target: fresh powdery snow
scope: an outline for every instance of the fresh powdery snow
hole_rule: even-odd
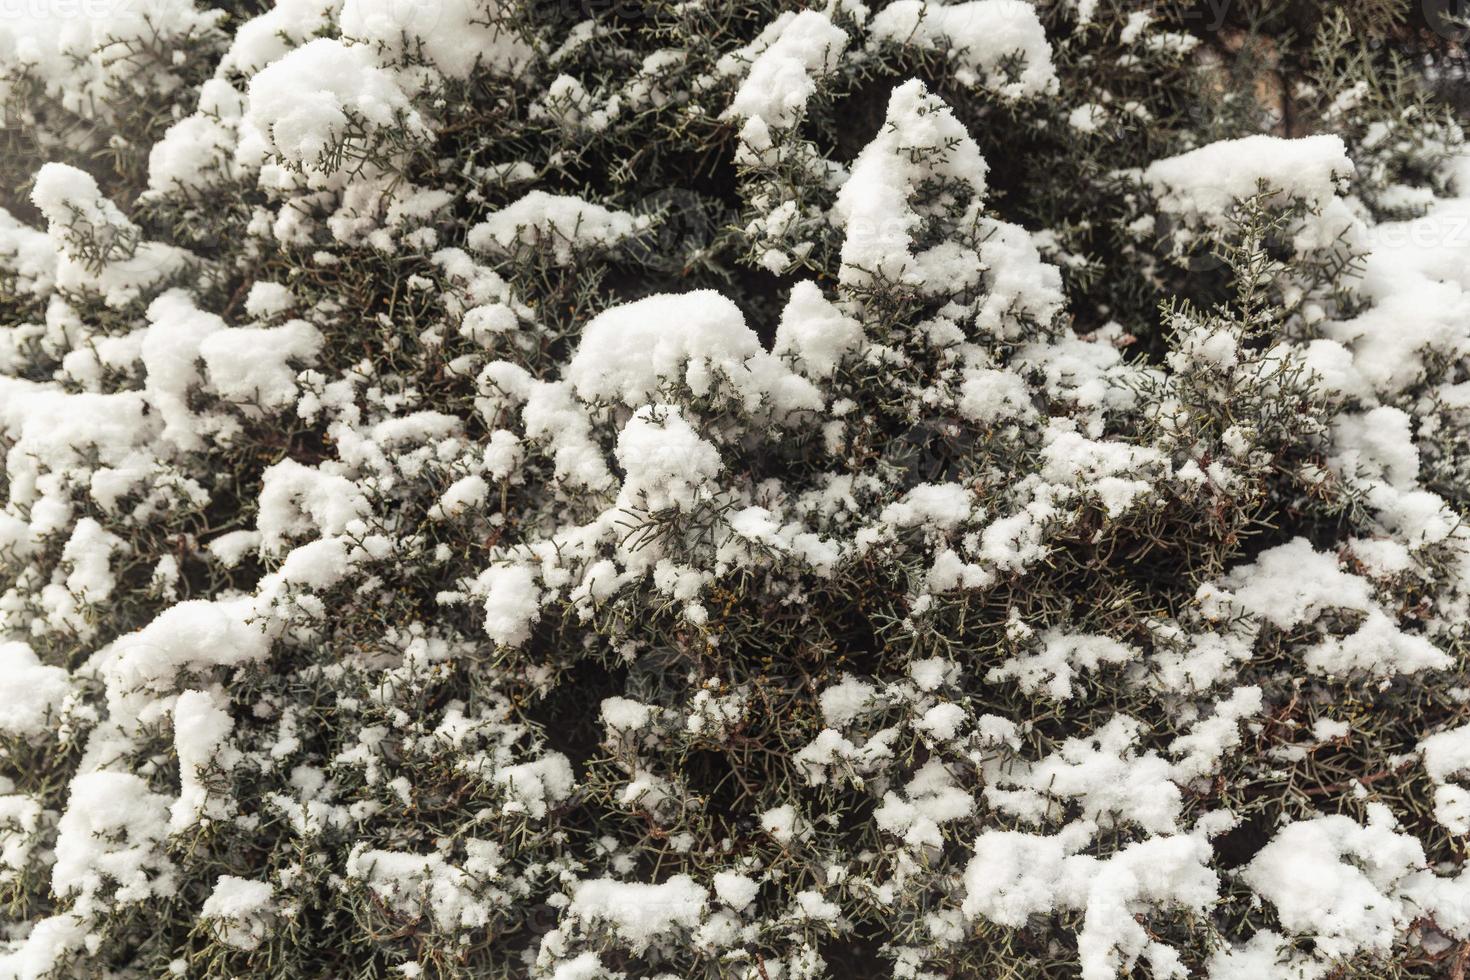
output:
[[[567,367],[567,377],[579,397],[587,402],[616,401],[633,408],[645,404],[668,385],[684,384],[695,396],[709,396],[716,385],[728,385],[748,409],[757,410],[764,401],[782,411],[821,407],[815,388],[762,349],[755,333],[749,328],[740,309],[729,299],[713,291],[699,291],[675,295],[657,296],[612,308],[586,324],[581,342]]]
[[[1033,6],[1023,0],[969,0],[948,5],[920,0],[898,0],[883,7],[874,18],[870,27],[874,41],[901,44],[913,44],[946,52],[956,66],[955,78],[963,84],[982,85],[1009,99],[1042,93],[1057,84],[1052,58],[1052,49]],[[1019,78],[1008,80],[1000,69],[1003,60],[1019,56],[1024,65]]]
[[[1155,162],[1146,169],[1143,177],[1158,197],[1160,206],[1171,213],[1196,213],[1218,220],[1235,202],[1254,195],[1261,185],[1290,198],[1295,198],[1319,208],[1333,200],[1340,182],[1353,175],[1355,170],[1342,139],[1334,135],[1319,135],[1290,140],[1260,134],[1233,140],[1219,141],[1183,154]]]
[[[575,918],[590,927],[600,923],[610,928],[636,951],[640,951],[657,938],[679,927],[690,929],[700,922],[709,899],[709,892],[686,875],[677,875],[660,884],[618,881],[604,878],[583,881],[574,889],[568,909]]]
[[[725,56],[718,65],[725,74],[745,74],[728,111],[735,117],[761,119],[771,127],[787,127],[797,121],[808,100],[816,90],[815,78],[830,73],[837,64],[849,40],[847,33],[836,26],[821,11],[808,10],[798,13],[787,13],[771,23],[751,45]]]
[[[273,977],[821,980],[829,977],[1318,980],[1465,977],[1470,952],[1470,168],[1456,40],[1429,3],[1303,4],[1291,27],[1232,6],[988,0],[547,4],[506,0],[279,0],[217,8],[190,0],[26,0],[0,18],[0,980]]]

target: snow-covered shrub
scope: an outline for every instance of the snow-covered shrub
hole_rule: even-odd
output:
[[[1014,978],[1460,978],[1470,966],[1470,636],[1470,154],[1450,106],[1464,77],[1460,38],[1429,4],[1171,4],[1094,0],[550,3],[509,0],[296,0],[201,9],[184,0],[36,1],[0,14],[0,978],[107,977]]]

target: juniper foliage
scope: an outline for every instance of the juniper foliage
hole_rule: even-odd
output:
[[[0,21],[0,586],[0,977],[602,977],[1461,978],[1470,963],[1470,648],[1470,158],[1462,132],[1465,26],[1435,4],[1042,0],[615,3],[482,0],[107,3],[85,17],[56,0]]]

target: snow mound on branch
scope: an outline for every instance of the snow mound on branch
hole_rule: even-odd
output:
[[[880,9],[868,27],[875,40],[945,51],[956,67],[955,78],[963,84],[982,87],[1007,99],[1039,95],[1057,88],[1051,48],[1033,4],[1019,0],[974,0],[946,5],[925,0],[898,0]],[[1015,78],[1005,68],[1008,60],[1019,56],[1023,65]]]
[[[761,346],[757,334],[746,325],[744,315],[730,299],[710,289],[680,294],[664,294],[612,307],[592,319],[584,328],[580,344],[566,369],[565,376],[583,402],[613,402],[636,408],[655,400],[672,385],[684,385],[697,397],[712,396],[718,387],[727,386],[747,411],[774,409],[778,414],[821,408],[821,398],[810,382],[794,374]]]
[[[1254,195],[1262,182],[1287,198],[1299,199],[1319,210],[1337,195],[1344,181],[1356,172],[1340,136],[1328,134],[1289,139],[1258,134],[1233,140],[1218,141],[1182,154],[1153,162],[1144,172],[1143,178],[1157,197],[1161,208],[1170,213],[1195,214],[1216,218],[1224,215],[1235,202]]]
[[[250,80],[240,154],[246,160],[276,155],[288,164],[322,175],[335,171],[346,156],[358,150],[352,143],[371,139],[376,133],[400,128],[413,139],[426,135],[426,127],[397,78],[379,65],[370,45],[350,45],[332,38],[317,38],[275,60]]]
[[[704,915],[709,898],[709,892],[687,875],[679,874],[660,884],[625,882],[604,878],[582,881],[574,887],[569,911],[584,921],[608,923],[622,940],[630,944],[636,956],[659,938],[667,938],[680,929],[689,930],[698,926]]]
[[[769,127],[789,127],[795,123],[816,90],[816,80],[832,72],[850,40],[846,32],[832,24],[825,14],[812,9],[798,13],[788,11],[769,24],[750,45],[724,56],[716,67],[730,76],[745,71],[745,75],[726,114],[730,116],[762,119]]]
[[[529,246],[548,245],[560,263],[570,263],[575,249],[588,247],[609,248],[648,226],[649,218],[605,208],[571,196],[550,194],[539,190],[530,192],[511,204],[493,213],[469,231],[467,243],[474,250],[497,254],[511,253],[519,245]]]

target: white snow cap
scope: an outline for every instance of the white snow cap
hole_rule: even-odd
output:
[[[898,0],[883,7],[873,18],[869,30],[875,40],[945,51],[955,66],[954,77],[963,84],[983,87],[1007,99],[1038,95],[1056,89],[1057,80],[1052,62],[1052,50],[1034,6],[1024,0],[971,0],[947,5],[927,0]],[[1018,77],[1012,78],[1001,68],[1006,59],[1019,55],[1023,63]]]
[[[773,348],[774,355],[793,357],[809,377],[818,378],[830,377],[844,356],[857,350],[863,341],[862,326],[826,298],[815,282],[804,280],[794,285],[780,319]]]
[[[648,226],[649,218],[606,208],[572,196],[550,194],[536,189],[492,214],[469,230],[466,240],[469,247],[477,251],[498,254],[510,253],[519,245],[530,246],[540,244],[549,246],[561,264],[571,262],[575,249],[592,247],[609,248]]]
[[[840,277],[844,284],[861,285],[877,277],[940,291],[954,291],[979,278],[979,257],[948,240],[915,253],[913,238],[927,217],[948,215],[954,205],[949,201],[920,210],[910,202],[922,182],[941,177],[968,188],[969,198],[952,224],[957,228],[969,227],[979,218],[988,168],[975,142],[943,101],[931,94],[917,78],[895,88],[890,97],[883,126],[854,162],[851,175],[839,192],[832,213],[845,234]]]
[[[409,134],[424,134],[424,125],[397,79],[379,65],[369,44],[350,45],[333,38],[316,38],[272,63],[250,80],[245,122],[252,147],[307,169],[328,172],[334,169],[328,152],[341,145],[357,125],[369,132],[403,124]]]
[[[738,73],[748,61],[749,69],[725,115],[745,118],[759,118],[772,127],[788,127],[795,123],[816,88],[816,80],[835,69],[848,42],[846,32],[832,24],[827,15],[815,10],[786,11],[765,28],[755,41],[746,47],[721,57],[718,69],[727,74]]]
[[[565,372],[578,397],[587,402],[609,401],[635,408],[653,402],[666,386],[684,384],[697,396],[710,395],[718,382],[726,386],[752,411],[767,403],[779,413],[821,408],[821,397],[808,381],[796,375],[763,348],[735,303],[711,289],[679,294],[663,294],[609,308],[591,320],[583,330],[580,344]]]
[[[698,926],[704,916],[709,897],[708,891],[687,875],[678,874],[659,884],[620,881],[604,878],[583,881],[574,886],[569,911],[582,919],[592,922],[605,922],[613,928],[621,939],[630,944],[636,956],[658,939],[671,937],[680,929],[690,930]]]
[[[1144,172],[1144,180],[1157,196],[1160,207],[1167,212],[1219,217],[1227,212],[1234,201],[1254,195],[1261,181],[1287,197],[1300,199],[1319,209],[1337,194],[1342,181],[1356,174],[1341,137],[1329,133],[1292,139],[1257,134],[1234,140],[1221,140],[1176,156],[1155,161]]]
[[[388,0],[343,0],[339,20],[342,36],[370,42],[382,50],[385,62],[404,58],[406,41],[414,54],[423,56],[447,76],[465,79],[476,66],[493,74],[508,75],[520,70],[535,52],[505,20],[511,5],[501,0],[478,3],[473,0],[436,0],[432,2]]]
[[[61,706],[72,690],[71,678],[64,668],[42,664],[29,645],[20,641],[0,642],[0,733],[26,738],[42,734],[50,723],[58,720]]]

